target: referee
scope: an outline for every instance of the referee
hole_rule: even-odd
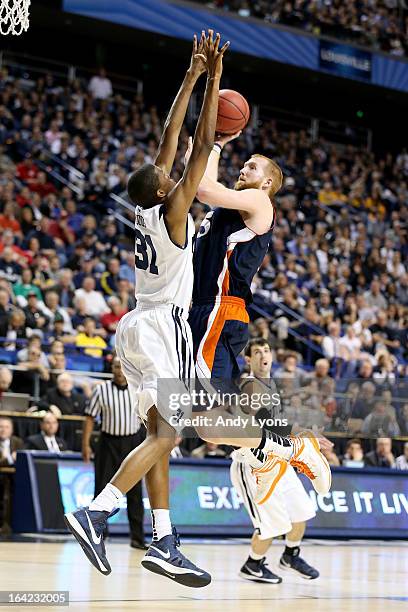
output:
[[[95,453],[95,497],[99,494],[111,479],[127,455],[144,440],[144,429],[135,409],[131,404],[131,398],[126,379],[121,369],[119,357],[113,357],[112,366],[113,379],[96,386],[85,412],[86,418],[84,425],[82,441],[82,455],[85,462],[89,462],[92,452],[90,440],[94,425],[95,417],[101,417],[101,432]],[[131,548],[147,549],[144,543],[142,486],[140,480],[127,494],[127,510],[131,536]]]

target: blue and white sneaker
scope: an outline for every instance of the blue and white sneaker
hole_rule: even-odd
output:
[[[239,573],[239,577],[252,581],[265,583],[278,584],[282,582],[282,578],[278,576],[269,570],[266,563],[265,564],[266,556],[259,560],[255,560],[249,557],[245,563],[242,567]]]
[[[65,514],[64,519],[66,525],[81,546],[89,560],[102,574],[107,575],[111,573],[111,567],[107,559],[104,542],[104,532],[107,527],[107,519],[118,512],[119,507],[110,513],[103,511],[91,511],[86,507],[81,508],[74,512]]]
[[[291,555],[283,553],[278,566],[282,569],[296,572],[298,574],[302,577],[306,579],[315,579],[319,577],[319,571],[311,566],[303,559],[299,555],[300,551],[300,547],[295,547]]]
[[[207,586],[211,581],[211,575],[199,568],[186,558],[178,549],[180,542],[176,529],[173,526],[173,534],[162,537],[159,541],[153,541],[141,562],[143,567],[153,572],[167,577],[182,585],[197,588]]]

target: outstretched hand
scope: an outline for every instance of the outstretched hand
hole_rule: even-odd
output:
[[[206,39],[205,32],[203,29],[199,42],[196,34],[194,34],[193,41],[193,46],[191,59],[190,64],[189,71],[194,78],[197,78],[206,71],[207,58],[206,55]]]
[[[221,37],[219,33],[216,34],[215,41],[213,38],[213,29],[208,29],[208,36],[206,40],[206,54],[207,60],[206,64],[208,76],[210,78],[220,78],[221,76],[223,67],[222,62],[225,51],[229,48],[230,43],[228,40],[220,50],[219,47]]]

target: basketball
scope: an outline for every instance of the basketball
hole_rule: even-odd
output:
[[[218,112],[216,128],[217,133],[229,135],[234,134],[245,128],[250,118],[250,110],[247,100],[238,92],[233,90],[225,89],[219,92]]]

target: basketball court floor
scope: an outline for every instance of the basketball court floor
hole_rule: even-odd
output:
[[[248,552],[248,545],[245,540],[223,541],[219,543],[207,541],[184,544],[183,551],[213,574],[213,581],[207,588],[194,590],[182,587],[162,577],[154,575],[141,568],[140,563],[143,553],[130,548],[125,540],[112,539],[107,542],[108,554],[113,570],[111,575],[106,577],[98,573],[89,563],[76,543],[70,538],[35,540],[0,541],[0,590],[47,590],[68,590],[70,594],[69,610],[77,611],[96,610],[118,611],[123,610],[181,611],[254,612],[282,609],[286,612],[329,611],[387,612],[408,610],[408,542],[353,542],[309,541],[302,548],[303,556],[321,572],[320,579],[309,581],[277,569],[276,565],[283,548],[281,543],[275,542],[268,556],[271,570],[281,574],[284,580],[281,585],[268,585],[246,582],[238,577],[237,573]],[[1,607],[10,610],[28,610],[23,606]],[[47,605],[47,610],[65,609]]]

